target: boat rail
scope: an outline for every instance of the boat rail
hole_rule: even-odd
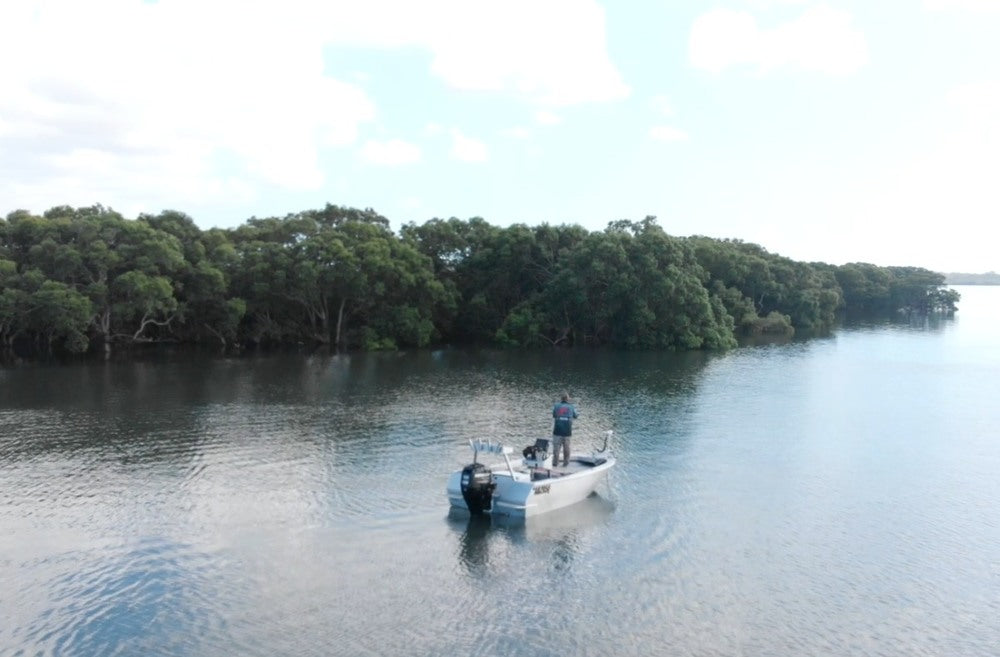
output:
[[[499,442],[494,442],[490,440],[483,441],[482,439],[469,439],[469,443],[474,452],[474,463],[478,462],[478,454],[482,452],[502,455],[508,470],[512,477],[514,476],[514,471],[508,456],[513,453],[513,448],[506,446]]]

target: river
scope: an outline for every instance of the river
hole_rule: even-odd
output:
[[[18,365],[0,371],[0,655],[263,655],[791,655],[997,655],[1000,638],[1000,287],[962,287],[960,309],[952,319],[851,325],[824,337],[712,354],[458,350],[336,356],[275,355],[230,358],[172,354],[55,365]],[[447,510],[446,475],[469,461],[468,437],[499,438],[519,448],[550,432],[550,406],[565,389],[579,406],[574,446],[596,445],[601,430],[614,429],[617,466],[598,493],[572,508],[523,522],[480,521]]]

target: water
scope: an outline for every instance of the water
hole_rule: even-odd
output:
[[[1000,644],[1000,383],[1000,288],[965,287],[959,314],[952,320],[843,328],[829,338],[709,354],[423,352],[336,357],[200,358],[178,356],[60,366],[22,366],[0,370],[0,655],[997,655]],[[547,434],[549,406],[565,387],[579,404],[576,444],[582,448],[607,428],[616,429],[619,464],[599,493],[571,509],[520,523],[478,522],[447,510],[445,478],[469,460],[467,437],[500,437],[519,447]]]

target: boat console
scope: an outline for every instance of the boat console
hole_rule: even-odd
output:
[[[552,463],[549,451],[550,447],[550,440],[540,438],[535,441],[534,445],[526,446],[522,452],[524,459],[524,465],[530,468],[551,468]]]

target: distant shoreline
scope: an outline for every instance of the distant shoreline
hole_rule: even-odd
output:
[[[945,285],[1000,285],[1000,275],[993,271],[981,274],[957,273],[949,273],[945,274]]]

